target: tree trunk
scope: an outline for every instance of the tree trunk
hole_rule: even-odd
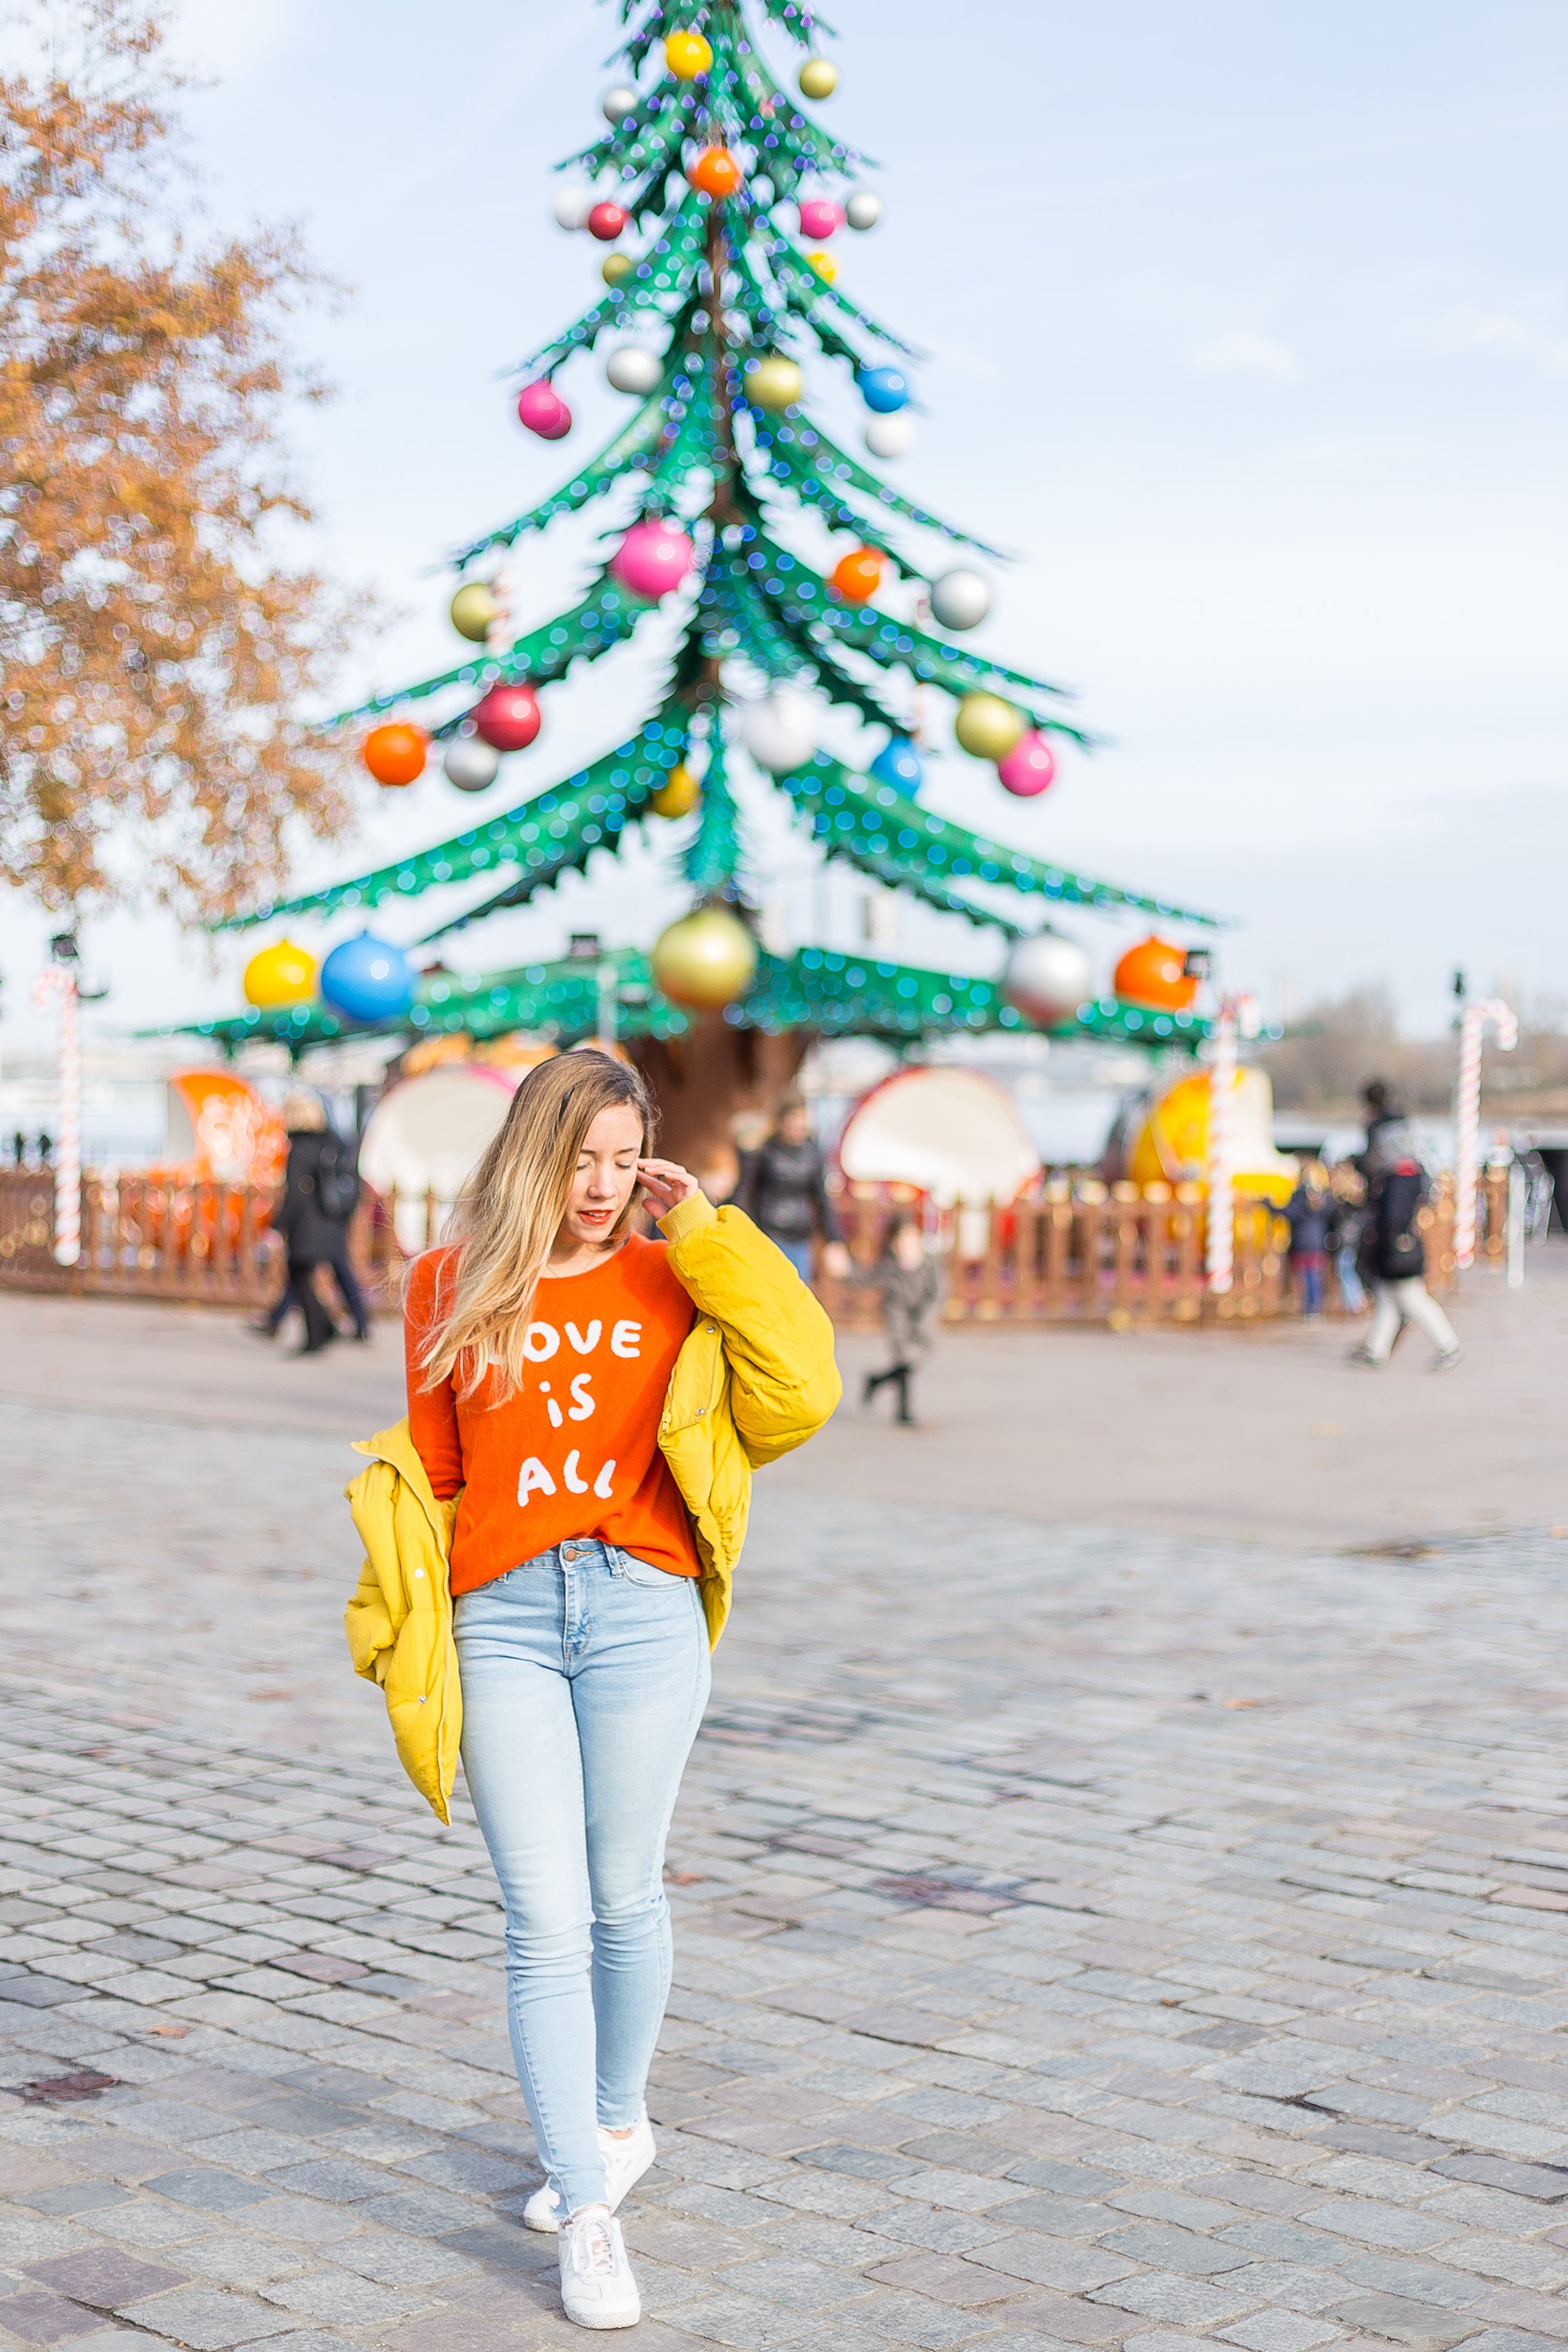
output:
[[[692,1170],[711,1199],[722,1200],[732,1191],[738,1173],[736,1126],[750,1119],[765,1129],[793,1082],[812,1040],[810,1032],[799,1030],[774,1035],[734,1026],[716,1013],[698,1015],[686,1035],[664,1041],[648,1038],[628,1041],[628,1049],[649,1084],[660,1111],[659,1153]]]

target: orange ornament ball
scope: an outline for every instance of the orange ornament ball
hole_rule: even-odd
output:
[[[873,548],[862,546],[843,556],[836,565],[830,576],[832,585],[845,601],[856,604],[865,603],[874,596],[881,583],[886,560],[880,551]]]
[[[1185,1011],[1191,1008],[1198,991],[1198,979],[1184,972],[1185,950],[1153,935],[1130,947],[1118,962],[1113,974],[1113,991],[1118,997],[1139,1005],[1164,1011]]]
[[[403,787],[414,783],[423,772],[426,759],[428,738],[421,728],[402,721],[378,726],[367,735],[362,747],[362,757],[366,769],[378,782],[386,787]]]
[[[711,146],[703,151],[690,165],[688,175],[690,185],[696,190],[716,199],[735,194],[742,185],[743,174],[738,160],[726,147]]]

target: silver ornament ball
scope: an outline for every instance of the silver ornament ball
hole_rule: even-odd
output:
[[[569,184],[560,189],[553,199],[552,209],[554,220],[560,227],[570,233],[582,229],[594,200],[592,193],[578,184]]]
[[[662,363],[657,354],[645,347],[630,344],[620,347],[611,353],[605,366],[605,377],[611,387],[623,393],[645,395],[655,390],[662,376]]]
[[[500,771],[500,756],[494,749],[476,735],[459,734],[449,740],[444,752],[443,768],[447,779],[456,789],[467,793],[478,793],[485,790],[495,782]]]
[[[954,568],[938,577],[931,584],[930,600],[932,615],[944,629],[963,632],[974,627],[986,618],[991,607],[991,593],[987,583],[976,572],[966,568]]]
[[[788,688],[780,688],[747,709],[742,719],[742,735],[749,752],[763,768],[774,774],[787,774],[807,764],[816,751],[819,717],[816,706],[805,696]]]
[[[874,415],[866,424],[863,440],[868,452],[879,458],[894,459],[906,455],[914,445],[917,438],[916,423],[906,410],[886,415]]]
[[[601,113],[610,125],[617,125],[637,110],[639,93],[628,84],[615,84],[606,89],[602,95],[600,101]]]
[[[875,227],[880,219],[883,208],[881,198],[869,190],[858,190],[849,196],[844,208],[847,226],[858,231],[867,231]]]
[[[1005,1000],[1038,1029],[1054,1029],[1072,1019],[1079,1006],[1093,995],[1093,974],[1089,957],[1075,940],[1053,930],[1044,929],[1016,943],[1009,955],[1002,981]]]

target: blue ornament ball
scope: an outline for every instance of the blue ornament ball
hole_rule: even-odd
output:
[[[408,1011],[414,998],[414,971],[401,949],[365,931],[334,948],[322,963],[319,982],[321,998],[331,1008],[350,1019],[363,1022],[395,1019]]]
[[[888,364],[861,370],[857,380],[867,406],[878,415],[889,415],[903,409],[910,400],[911,388],[908,378],[900,369]]]
[[[893,737],[871,762],[868,772],[878,782],[911,797],[917,793],[923,780],[923,761],[914,744],[906,739]]]

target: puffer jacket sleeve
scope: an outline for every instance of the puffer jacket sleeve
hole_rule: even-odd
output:
[[[362,1472],[345,1491],[366,1555],[355,1590],[346,1608],[344,1622],[353,1664],[357,1675],[380,1684],[384,1681],[398,1634],[408,1612],[394,1538],[394,1499],[396,1474],[386,1463],[377,1461]]]
[[[843,1396],[835,1358],[833,1326],[825,1310],[784,1255],[743,1213],[730,1204],[717,1210],[701,1194],[692,1194],[659,1222],[670,1247],[670,1265],[701,1313],[720,1326],[730,1379],[730,1406],[736,1431],[753,1468],[777,1458],[809,1440],[826,1423]]]

